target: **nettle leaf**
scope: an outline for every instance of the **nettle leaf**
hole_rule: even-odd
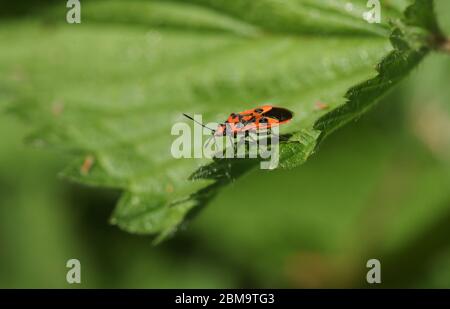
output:
[[[329,0],[227,0],[135,1],[90,1],[82,5],[82,23],[78,25],[65,24],[65,7],[60,6],[42,10],[42,15],[14,22],[4,22],[0,30],[0,37],[5,44],[0,51],[0,86],[7,95],[1,97],[4,104],[38,129],[28,139],[33,145],[54,147],[73,153],[77,158],[61,173],[65,177],[87,185],[119,188],[124,192],[110,221],[130,233],[157,235],[157,242],[170,235],[209,202],[222,187],[258,165],[258,160],[242,159],[174,159],[170,152],[172,142],[171,127],[176,122],[183,121],[182,113],[201,113],[206,121],[223,121],[228,114],[269,103],[291,109],[295,114],[293,120],[281,128],[284,139],[280,146],[280,168],[293,168],[305,162],[325,136],[346,123],[358,118],[417,65],[441,35],[433,14],[432,1],[382,1],[382,23],[370,23],[363,19],[363,13],[371,10],[366,1]]]

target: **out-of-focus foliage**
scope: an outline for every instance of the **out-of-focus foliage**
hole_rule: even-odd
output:
[[[22,82],[24,86],[19,103],[28,105],[28,123],[18,122],[9,114],[0,116],[0,128],[3,133],[0,143],[0,287],[69,287],[65,280],[65,262],[70,258],[80,258],[83,270],[82,287],[354,287],[365,286],[365,262],[370,258],[379,258],[382,263],[383,287],[450,287],[450,244],[447,236],[450,231],[450,204],[449,133],[450,62],[447,55],[432,54],[423,62],[408,81],[383,100],[382,104],[360,122],[352,124],[330,136],[315,157],[298,169],[269,172],[255,170],[225,188],[189,228],[172,240],[157,247],[151,247],[147,238],[126,234],[104,223],[121,192],[85,188],[56,179],[54,175],[71,159],[62,157],[59,150],[55,153],[22,145],[22,140],[32,132],[38,117],[53,117],[52,112],[59,112],[61,105],[53,98],[62,85],[51,76],[27,74],[20,61],[10,63],[18,69],[6,79],[8,83]],[[22,48],[30,48],[28,44],[42,44],[31,26],[33,18],[22,17],[1,25],[1,32],[23,43]],[[0,84],[0,107],[16,97],[10,84]],[[88,97],[89,89],[83,92],[87,76],[67,88],[75,95]],[[437,12],[449,33],[448,3],[438,1]],[[35,107],[39,98],[48,98],[50,115]],[[85,65],[74,60],[69,70],[57,69],[61,73],[72,74]],[[111,97],[116,96],[121,78],[117,76],[117,84],[111,84]],[[55,48],[43,37],[41,52]],[[18,59],[29,51],[15,50],[10,59]],[[35,81],[46,80],[48,87],[36,90]],[[94,41],[96,24],[84,34]],[[38,72],[41,64],[33,62],[31,55],[27,63]],[[69,96],[63,100],[64,113],[70,110]],[[110,40],[125,43],[109,29]],[[85,59],[89,65],[95,65],[95,50],[90,59]],[[119,23],[117,30],[123,31],[126,20]],[[85,122],[89,123],[91,115],[85,111]],[[55,30],[50,22],[48,32]]]

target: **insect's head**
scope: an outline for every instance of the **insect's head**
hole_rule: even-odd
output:
[[[214,136],[225,136],[227,131],[227,125],[222,123],[218,125],[216,130],[213,133]]]

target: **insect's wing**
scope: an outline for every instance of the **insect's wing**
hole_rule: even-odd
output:
[[[272,108],[263,114],[263,115],[269,119],[275,119],[280,124],[288,122],[293,116],[293,112],[287,109],[278,107],[270,107]]]

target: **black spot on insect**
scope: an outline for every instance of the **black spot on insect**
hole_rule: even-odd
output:
[[[263,109],[259,108],[258,108],[253,111],[256,113],[261,114],[263,111]]]
[[[268,123],[268,119],[266,117],[262,117],[259,121],[259,123]]]
[[[246,125],[248,124],[255,123],[256,122],[256,118],[254,117],[253,117],[248,120],[243,122],[245,126]]]
[[[265,113],[263,114],[266,116],[272,118],[274,118],[281,122],[281,121],[285,121],[289,120],[293,117],[293,113],[292,112],[288,110],[283,108],[273,107],[272,109]]]

